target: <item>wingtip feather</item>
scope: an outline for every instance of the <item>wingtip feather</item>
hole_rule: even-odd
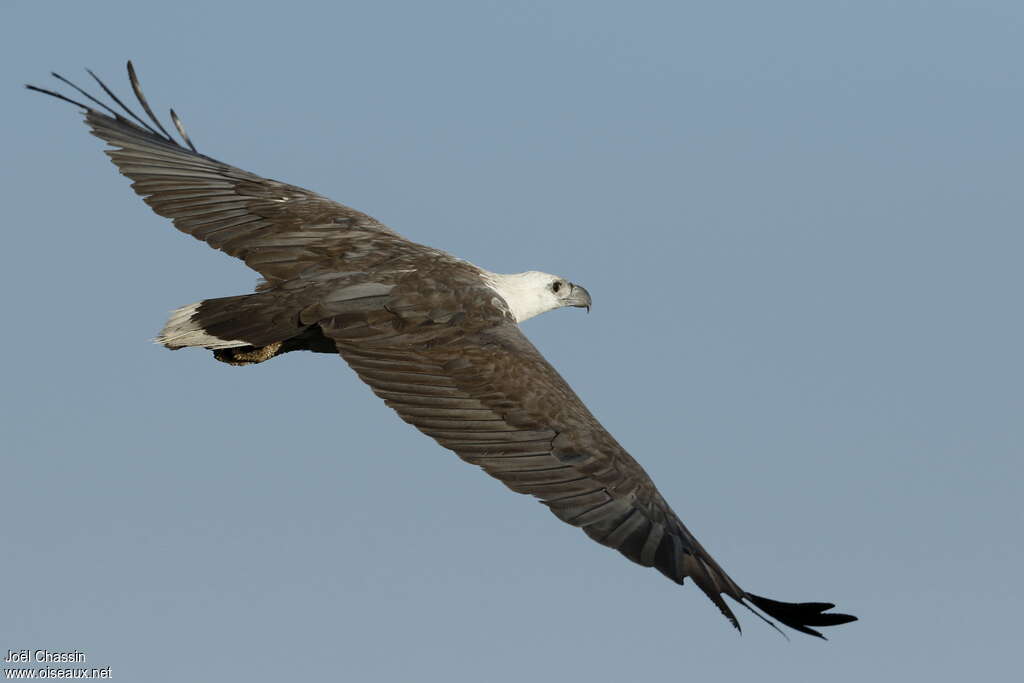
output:
[[[826,640],[825,635],[810,627],[814,626],[823,627],[839,625],[859,620],[856,616],[839,613],[824,613],[828,610],[834,608],[835,604],[823,602],[790,603],[774,600],[746,592],[745,599],[750,601],[757,608],[769,616],[794,630]]]

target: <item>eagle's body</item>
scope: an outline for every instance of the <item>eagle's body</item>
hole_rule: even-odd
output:
[[[518,322],[562,306],[590,307],[587,290],[556,276],[533,271],[508,275],[492,273],[441,251],[411,242],[367,215],[303,189],[257,176],[196,152],[172,110],[172,119],[191,150],[176,143],[151,113],[129,63],[133,89],[157,131],[114,98],[139,125],[75,87],[108,114],[47,90],[30,87],[81,106],[93,133],[114,147],[106,152],[149,205],[179,229],[243,261],[265,279],[252,294],[203,301],[176,310],[157,339],[170,348],[197,346],[212,349],[218,360],[241,365],[257,363],[294,349],[341,354],[370,388],[410,424],[515,490],[538,497],[556,516],[641,565],[654,567],[679,584],[689,576],[738,629],[738,623],[721,595],[758,608],[795,629],[818,636],[811,626],[830,626],[854,620],[848,615],[825,613],[831,603],[779,603],[744,591],[716,563],[668,506],[645,471],[598,422],[563,379],[522,334]]]

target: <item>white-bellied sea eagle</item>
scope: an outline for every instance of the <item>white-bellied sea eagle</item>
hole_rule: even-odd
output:
[[[85,104],[48,89],[26,86],[81,107],[91,132],[111,146],[106,153],[146,203],[182,231],[244,262],[264,278],[252,294],[204,300],[175,310],[156,340],[169,348],[204,347],[218,360],[235,365],[256,364],[294,350],[338,353],[403,420],[516,491],[538,497],[557,517],[642,566],[654,567],[678,585],[688,576],[738,629],[739,625],[723,594],[800,632],[821,637],[813,627],[833,626],[856,620],[850,615],[829,612],[831,602],[784,603],[749,593],[732,580],[677,517],[644,470],[601,425],[563,379],[521,332],[519,322],[560,307],[590,307],[591,297],[585,288],[556,275],[533,271],[514,274],[495,274],[444,252],[409,241],[371,217],[305,189],[255,175],[197,152],[173,109],[169,116],[187,147],[178,144],[152,113],[129,61],[130,83],[148,121],[133,113],[99,78],[89,72],[114,103],[106,104],[57,74],[52,74],[93,104]]]

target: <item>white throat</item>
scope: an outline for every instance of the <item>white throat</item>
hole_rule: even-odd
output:
[[[482,274],[486,282],[504,299],[517,323],[522,322],[537,315],[562,306],[561,302],[554,296],[549,287],[554,276],[536,271],[511,274],[492,273],[484,270]]]

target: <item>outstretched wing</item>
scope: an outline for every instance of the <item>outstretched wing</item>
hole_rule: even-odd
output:
[[[722,569],[676,516],[642,467],[605,430],[569,386],[511,321],[483,327],[440,325],[431,320],[403,319],[390,304],[386,310],[341,315],[320,322],[325,334],[336,341],[339,352],[366,384],[405,420],[466,461],[479,466],[516,492],[535,495],[562,521],[582,528],[587,535],[642,565],[656,568],[678,584],[689,576],[738,629],[739,623],[721,596],[726,595],[742,602],[750,597]],[[800,631],[820,636],[806,625],[829,625],[854,620],[846,615],[818,614],[832,605],[815,602],[817,618],[800,614],[792,618],[766,602],[757,606]]]
[[[153,114],[141,90],[132,63],[127,66],[134,93],[154,126],[135,114],[90,71],[105,92],[125,111],[118,112],[59,75],[52,75],[72,87],[97,106],[92,107],[55,92],[29,85],[30,89],[82,106],[92,133],[114,147],[106,151],[121,173],[133,180],[132,187],[157,214],[170,218],[178,229],[240,259],[271,282],[289,279],[316,266],[330,267],[382,248],[408,242],[372,217],[299,187],[267,179],[196,152],[173,109],[170,116],[189,148],[180,145],[169,135]]]

